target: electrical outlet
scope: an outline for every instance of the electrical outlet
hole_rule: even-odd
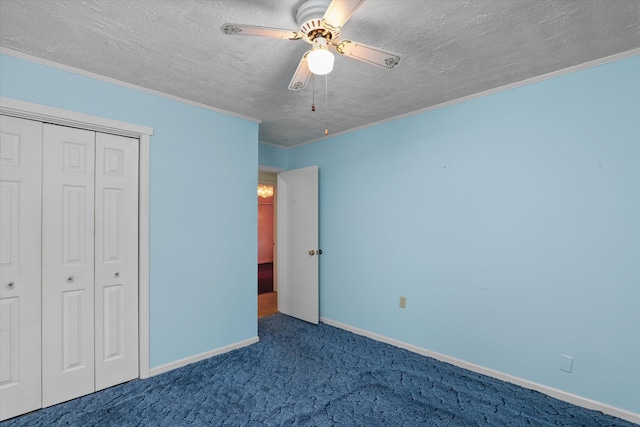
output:
[[[406,297],[402,296],[400,296],[399,303],[399,307],[402,308],[406,308]]]

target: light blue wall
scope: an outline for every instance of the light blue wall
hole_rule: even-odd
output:
[[[320,166],[320,241],[324,252],[321,263],[321,316],[437,352],[640,414],[640,57],[637,56],[289,150],[289,169],[315,164]],[[575,358],[571,375],[560,370],[561,353]],[[397,308],[400,295],[407,296],[407,309]]]
[[[154,129],[150,147],[150,363],[153,367],[252,338],[257,336],[256,268],[257,240],[257,213],[255,197],[258,165],[258,125],[252,122],[110,84],[7,56],[0,55],[0,95],[7,97],[148,126]]]
[[[258,124],[6,56],[0,54],[0,95],[153,127],[151,151],[151,363],[153,367],[256,336],[255,257],[257,252],[255,195],[258,161],[264,166],[294,168],[314,164],[320,165],[320,238],[324,252],[321,267],[321,316],[631,411],[640,412],[640,207],[640,57],[635,57],[290,150],[258,144]],[[560,353],[575,357],[573,374],[559,371]],[[399,295],[407,296],[407,310],[397,308]]]
[[[279,169],[286,170],[288,165],[288,150],[268,144],[260,143],[259,146],[259,165]]]

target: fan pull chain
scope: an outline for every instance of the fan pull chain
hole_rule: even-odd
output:
[[[328,128],[328,109],[329,111],[328,104],[328,74],[325,74],[325,131],[324,133],[326,137],[329,133]]]
[[[312,102],[311,111],[314,112],[315,112],[316,109],[315,104],[315,75],[312,75]]]

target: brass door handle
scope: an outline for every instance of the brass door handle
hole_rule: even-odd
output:
[[[308,253],[311,257],[312,256],[316,254],[315,250],[309,250]]]

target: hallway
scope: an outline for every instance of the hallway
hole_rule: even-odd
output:
[[[277,305],[277,292],[269,292],[267,293],[263,293],[258,295],[258,318],[265,317],[274,314],[278,312]]]

